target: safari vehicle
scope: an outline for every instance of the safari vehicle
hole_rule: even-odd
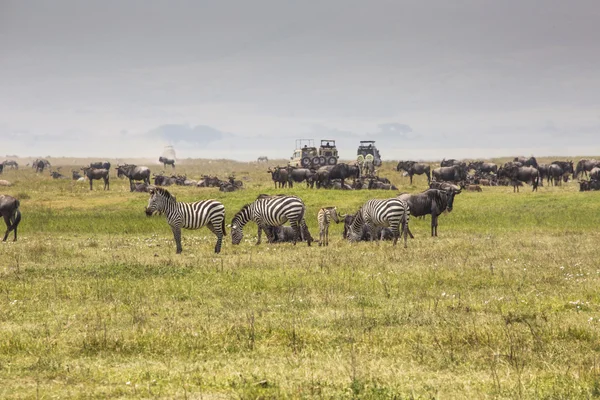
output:
[[[382,162],[379,151],[375,145],[375,141],[369,140],[364,140],[366,141],[361,141],[357,151],[357,159],[362,161],[362,160],[366,159],[367,155],[371,155],[373,158],[373,164],[378,167],[382,165]]]
[[[313,139],[296,139],[296,148],[290,160],[290,166],[309,168],[317,168],[328,165],[336,165],[338,158],[338,152],[335,144],[335,140],[321,140],[321,145],[318,149],[315,147]]]

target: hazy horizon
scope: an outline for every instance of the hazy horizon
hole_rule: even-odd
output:
[[[0,0],[0,133],[3,154],[109,158],[158,157],[168,144],[175,147],[178,158],[224,158],[248,161],[263,155],[273,158],[290,158],[296,138],[336,139],[342,159],[353,159],[359,140],[376,140],[384,159],[490,158],[504,156],[572,156],[600,154],[600,120],[599,31],[600,3],[584,0],[575,3],[524,1],[461,0],[450,4],[444,1],[336,0],[297,3],[272,0],[243,1],[110,1],[89,3],[72,0],[20,2]]]

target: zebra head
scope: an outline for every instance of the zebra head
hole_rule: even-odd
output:
[[[364,222],[362,206],[353,217],[347,219],[348,222],[346,234],[347,234],[347,239],[352,242],[360,241]]]
[[[336,224],[340,222],[340,220],[337,211],[337,207],[330,207],[329,210],[330,216],[332,219],[332,220],[336,222]]]
[[[148,204],[145,210],[146,216],[151,216],[155,214],[164,212],[166,208],[168,202],[175,202],[176,200],[175,196],[173,196],[166,190],[162,188],[153,188],[149,189],[150,196]]]
[[[249,221],[250,217],[250,206],[251,205],[247,204],[236,214],[232,220],[231,227],[232,244],[236,245],[241,243],[243,236],[243,228],[245,224]]]

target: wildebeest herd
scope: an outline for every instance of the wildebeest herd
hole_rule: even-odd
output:
[[[534,191],[545,183],[559,185],[571,178],[576,179],[585,176],[589,179],[579,181],[581,191],[600,190],[600,161],[582,159],[576,165],[571,161],[554,161],[549,164],[539,164],[535,158],[518,157],[500,166],[482,161],[465,162],[456,160],[443,160],[440,167],[432,169],[428,164],[411,161],[400,161],[395,170],[405,172],[412,184],[414,175],[426,175],[429,188],[421,193],[402,193],[392,198],[367,200],[354,214],[338,214],[337,206],[320,207],[317,216],[319,231],[319,245],[329,245],[329,223],[344,223],[344,238],[353,242],[364,240],[392,240],[394,245],[403,234],[405,248],[408,236],[414,237],[409,228],[409,217],[431,215],[431,236],[438,236],[438,219],[443,212],[452,212],[455,198],[462,190],[481,191],[481,186],[512,185],[515,192],[524,183],[530,184]],[[193,203],[181,203],[163,186],[176,185],[207,187],[219,187],[222,192],[243,189],[243,183],[231,176],[225,181],[206,175],[199,180],[192,180],[183,175],[153,174],[154,186],[150,182],[150,168],[125,163],[116,167],[117,177],[129,179],[131,191],[145,191],[151,195],[145,212],[148,216],[158,213],[164,214],[173,232],[177,253],[181,253],[181,229],[196,229],[205,226],[218,237],[214,252],[219,253],[226,233],[225,206],[217,200],[204,200]],[[305,241],[310,246],[313,239],[305,220],[306,206],[299,196],[281,194],[277,195],[259,195],[254,201],[243,206],[234,216],[230,224],[232,244],[238,244],[242,242],[244,226],[252,220],[258,227],[258,245],[263,231],[270,243]],[[278,167],[268,169],[276,188],[282,189],[295,183],[306,182],[307,188],[335,188],[345,190],[374,189],[397,190],[386,178],[381,178],[374,173],[363,176],[358,165],[340,163],[317,169]],[[7,195],[0,195],[0,212],[7,226],[3,241],[12,231],[17,241],[17,230],[21,217],[19,200]],[[104,190],[110,190],[110,162],[105,161],[92,163],[73,172],[73,179],[88,179],[92,190],[94,180],[104,180]],[[39,159],[34,161],[32,166],[38,173],[51,166],[47,160]],[[18,169],[17,162],[4,161],[0,166]],[[50,172],[54,178],[65,178],[58,170]],[[289,222],[290,226],[282,226]]]

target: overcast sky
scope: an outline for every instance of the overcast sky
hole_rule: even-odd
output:
[[[165,145],[173,145],[179,157],[223,157],[247,160],[260,156],[291,157],[295,138],[337,139],[342,158],[354,158],[358,140],[375,139],[384,159],[424,159],[513,155],[600,155],[600,3],[596,0],[489,0],[419,1],[349,0],[125,1],[121,0],[85,1],[0,1],[0,158],[6,154],[67,156],[134,157],[160,155]]]

